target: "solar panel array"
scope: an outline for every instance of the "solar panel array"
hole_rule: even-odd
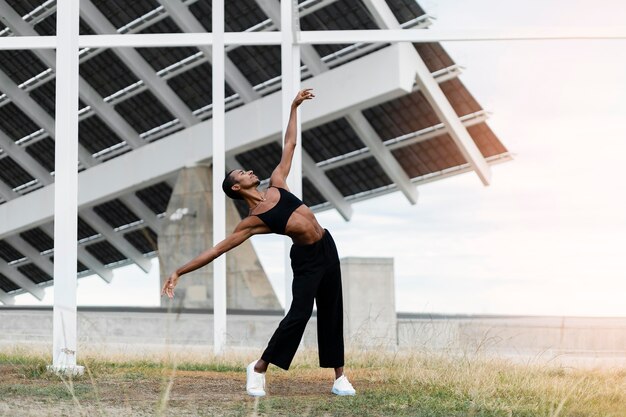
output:
[[[88,99],[81,95],[80,107],[79,141],[96,165],[185,128],[169,104],[161,101],[115,49],[84,49],[80,55],[80,75],[104,106],[111,106],[120,117],[116,123],[99,110],[87,105]],[[12,192],[2,196],[1,204],[49,184],[53,178],[42,178],[32,166],[36,163],[48,173],[54,172],[54,142],[46,122],[55,118],[55,78],[42,51],[0,51],[0,70],[12,85],[0,84],[0,182]],[[175,178],[170,178],[133,191],[130,195],[109,200],[88,209],[110,229],[106,232],[79,212],[78,238],[81,250],[77,270],[79,276],[95,273],[96,267],[112,268],[135,261],[123,244],[129,244],[145,258],[157,254],[158,224],[165,215]],[[409,94],[363,110],[363,115],[406,173],[414,182],[468,166],[421,91],[416,90]],[[303,148],[342,195],[350,201],[395,189],[394,182],[372,154],[348,119],[343,116],[302,132]],[[191,112],[199,121],[208,118],[212,96],[210,59],[200,47],[137,48],[139,55],[184,103],[184,112]],[[49,272],[53,254],[52,226],[48,223],[0,240],[0,289],[9,295],[25,291],[15,277],[22,277],[39,286],[49,285],[52,279]],[[485,122],[485,112],[454,73],[455,63],[439,43],[413,45],[431,72],[452,72],[440,86],[485,158],[501,158],[507,155],[506,149]],[[89,0],[119,33],[176,33],[184,31],[167,9],[155,0]],[[378,29],[375,20],[361,0],[305,0],[300,2],[301,30]],[[280,46],[229,46],[227,56],[255,92],[262,96],[280,89]],[[226,2],[225,23],[227,31],[277,30],[256,0]],[[56,31],[55,2],[50,0],[0,0],[8,5],[40,35],[54,35]],[[232,156],[237,163],[265,179],[280,159],[281,146],[277,141]],[[338,67],[386,45],[315,45],[314,49],[328,68]],[[402,27],[427,26],[429,18],[414,0],[388,0],[387,4]],[[211,0],[185,0],[182,5],[205,30],[211,31]],[[315,211],[332,207],[311,179],[304,176],[303,181],[303,200]],[[226,83],[227,110],[245,104],[236,86]],[[8,16],[8,28],[0,27],[1,35],[22,35]],[[135,143],[124,135],[119,123],[126,123],[138,138]],[[80,34],[95,34],[84,15],[80,23]],[[18,87],[27,95],[28,101],[6,92]],[[314,76],[310,69],[304,67],[303,78]],[[7,144],[17,144],[17,150],[11,153]],[[247,208],[239,204],[240,214],[247,215]],[[35,258],[24,255],[35,251]],[[81,163],[80,170],[89,168]]]

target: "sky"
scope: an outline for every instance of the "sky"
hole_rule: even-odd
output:
[[[334,210],[318,214],[318,221],[332,232],[341,256],[394,257],[396,309],[403,312],[593,316],[626,316],[626,197],[622,169],[626,164],[626,40],[451,42],[442,43],[455,62],[465,67],[460,79],[491,116],[488,123],[514,157],[514,161],[492,166],[492,184],[484,187],[475,173],[468,173],[420,186],[418,203],[412,206],[400,192],[355,204],[352,221],[344,222]],[[626,20],[626,6],[620,1],[580,1],[426,0],[419,2],[428,13],[436,17],[432,28],[458,29],[536,27],[601,27],[622,25]],[[94,276],[78,280],[78,305],[159,306],[158,260],[154,259],[152,272],[144,274],[135,265],[117,269],[111,285]],[[251,240],[280,300],[284,300],[283,267],[284,237],[259,235]],[[42,304],[28,294],[16,296],[16,304]],[[52,304],[54,290],[47,287],[43,304]]]

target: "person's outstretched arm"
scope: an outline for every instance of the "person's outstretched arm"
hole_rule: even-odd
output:
[[[250,218],[246,218],[238,224],[232,234],[215,246],[203,252],[196,257],[179,268],[166,280],[162,289],[161,296],[166,295],[171,299],[174,295],[174,289],[182,275],[196,270],[208,264],[221,255],[236,247],[255,234],[256,228],[253,222]]]
[[[296,145],[297,129],[297,109],[304,100],[309,100],[315,97],[310,88],[299,91],[292,104],[291,107],[289,120],[284,140],[283,152],[281,160],[279,164],[274,170],[270,178],[270,185],[283,188],[287,188],[286,183],[286,179],[290,170]]]

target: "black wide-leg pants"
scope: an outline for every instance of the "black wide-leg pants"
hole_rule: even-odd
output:
[[[317,305],[317,324],[319,363],[321,367],[336,368],[344,365],[343,316],[341,276],[339,259],[334,241],[326,229],[322,239],[312,245],[293,245],[290,252],[291,264],[294,276],[292,285],[293,301],[287,314],[278,326],[261,358],[287,371],[290,365],[302,338],[306,325],[312,314],[314,299]]]

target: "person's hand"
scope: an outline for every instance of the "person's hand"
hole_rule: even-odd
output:
[[[161,296],[166,295],[171,299],[173,298],[174,294],[174,289],[178,282],[180,278],[181,277],[175,273],[177,272],[174,272],[165,282],[161,292]]]
[[[293,105],[297,107],[305,100],[309,100],[315,97],[315,96],[312,92],[312,88],[307,88],[298,92],[293,102]]]

